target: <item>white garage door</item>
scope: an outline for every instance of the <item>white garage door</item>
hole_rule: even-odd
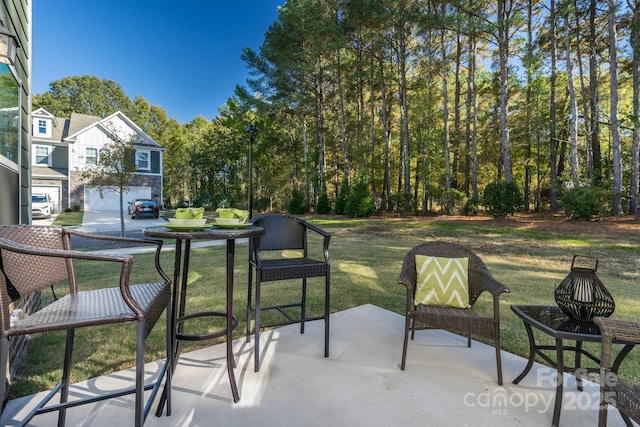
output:
[[[96,187],[85,187],[84,196],[84,210],[87,211],[110,210],[119,210],[120,196],[115,187],[109,189],[109,188],[103,190],[103,198]],[[151,198],[151,187],[130,187],[129,192],[123,195],[123,208],[126,213],[128,202],[134,199]]]
[[[61,212],[61,188],[58,186],[33,186],[32,189],[32,194],[49,194],[50,198],[54,203],[54,212]]]

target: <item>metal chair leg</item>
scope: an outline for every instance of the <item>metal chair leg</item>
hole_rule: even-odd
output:
[[[71,365],[75,330],[71,329],[67,331],[67,336],[65,354],[63,369],[63,373],[61,381],[60,396],[60,403],[66,403],[68,400],[68,396]],[[58,427],[64,427],[66,420],[66,408],[61,408],[58,413]]]
[[[260,336],[261,322],[260,318],[261,312],[261,308],[260,289],[261,285],[260,280],[260,273],[256,271],[256,287],[255,291],[256,295],[255,302],[255,308],[254,341],[254,372],[259,372],[260,364]]]

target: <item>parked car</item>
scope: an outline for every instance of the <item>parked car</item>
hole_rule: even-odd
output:
[[[148,199],[137,199],[130,202],[128,206],[128,212],[132,219],[138,218],[138,217],[146,215],[151,216],[155,218],[159,218],[159,209],[157,204],[154,200]]]
[[[32,218],[36,219],[39,218],[50,218],[55,208],[55,204],[51,198],[49,194],[32,194]]]

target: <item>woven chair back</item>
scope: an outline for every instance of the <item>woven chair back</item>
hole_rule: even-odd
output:
[[[265,229],[265,233],[260,240],[260,249],[268,251],[273,250],[300,249],[304,249],[306,245],[306,240],[305,227],[292,216],[276,214],[268,214],[256,217],[251,221],[257,226]]]
[[[61,250],[70,244],[67,238],[67,243],[61,228],[23,225],[0,226],[0,301],[2,307],[3,315],[7,315],[11,303],[34,292],[49,286],[71,278],[73,267],[70,261],[60,258],[40,256],[30,256],[10,251],[7,245],[13,243],[41,248]]]

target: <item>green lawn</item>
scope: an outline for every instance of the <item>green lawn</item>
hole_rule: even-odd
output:
[[[593,222],[589,233],[561,232],[515,226],[505,228],[504,223],[490,220],[465,222],[422,218],[384,219],[380,218],[358,219],[311,217],[311,221],[333,234],[330,249],[332,268],[332,311],[338,311],[363,304],[373,304],[402,314],[405,300],[404,288],[396,282],[404,254],[414,245],[433,239],[451,240],[466,245],[481,256],[495,277],[511,288],[511,293],[501,296],[501,309],[503,349],[524,356],[528,355],[528,343],[522,322],[513,315],[509,307],[513,304],[555,304],[553,290],[567,274],[574,254],[590,256],[600,259],[598,274],[616,300],[616,317],[640,320],[640,293],[637,287],[640,270],[640,236],[630,232],[622,237],[600,233],[601,223]],[[131,366],[135,343],[134,329],[130,326],[107,326],[97,333],[95,328],[77,331],[75,359],[80,361],[73,372],[73,382]],[[224,309],[225,247],[211,247],[192,250],[189,280],[188,311]],[[33,336],[30,350],[18,378],[11,387],[11,398],[50,388],[59,379],[63,350],[64,333]],[[234,310],[241,321],[234,335],[244,335],[247,282],[246,244],[237,244],[236,251]],[[80,281],[95,286],[114,285],[115,272],[96,262],[89,265],[77,264],[82,270]],[[148,360],[156,360],[162,357],[164,319],[161,319],[148,340]],[[623,366],[621,376],[640,382],[640,352],[635,351],[629,356]],[[263,294],[263,305],[268,304],[269,297],[285,294],[287,288],[295,288],[297,282],[269,283]],[[322,311],[322,279],[310,280],[312,297],[311,310]],[[143,280],[149,269],[144,267],[152,261],[150,255],[136,255],[136,266],[143,268],[134,269],[133,281]],[[186,326],[194,330],[216,329],[218,325],[205,324],[205,320],[195,320]],[[163,267],[172,275],[173,251],[163,254]],[[489,296],[482,298],[476,307],[480,310],[491,310]],[[183,351],[212,344],[185,342]],[[398,362],[401,355],[401,337],[398,338]],[[321,242],[313,240],[312,244],[318,249]],[[598,346],[591,346],[597,354]],[[44,295],[45,302],[51,295]]]

